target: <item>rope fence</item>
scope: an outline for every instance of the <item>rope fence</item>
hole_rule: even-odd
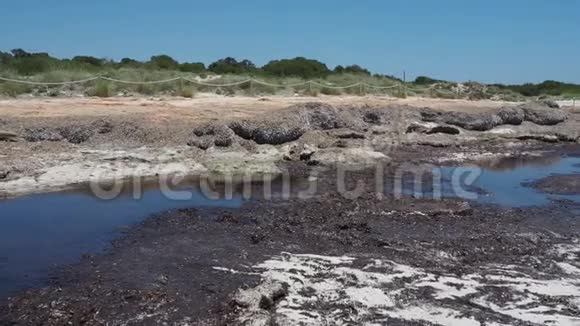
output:
[[[180,81],[185,81],[202,86],[211,87],[231,87],[254,83],[265,86],[281,88],[290,88],[304,86],[311,86],[313,85],[326,88],[335,89],[347,89],[357,87],[367,87],[373,89],[390,89],[403,87],[402,84],[397,84],[389,86],[384,86],[374,85],[363,82],[358,82],[350,85],[340,86],[329,84],[325,84],[312,80],[291,84],[274,84],[256,79],[248,79],[237,82],[222,84],[207,83],[192,79],[183,77],[177,77],[163,80],[153,81],[133,81],[123,80],[102,76],[95,76],[90,78],[80,80],[57,82],[38,82],[26,80],[13,79],[2,77],[0,77],[0,81],[32,85],[45,86],[53,86],[77,84],[81,84],[97,80],[104,80],[117,83],[137,85],[144,85],[159,84]]]
[[[399,89],[400,94],[406,94],[407,89],[405,83],[398,83],[388,86],[375,85],[363,82],[358,82],[353,84],[342,86],[330,84],[326,84],[311,80],[290,84],[275,84],[252,78],[230,83],[220,84],[203,82],[198,80],[184,77],[176,77],[162,80],[152,81],[137,81],[123,80],[102,76],[95,76],[84,79],[70,81],[54,82],[40,82],[27,80],[6,78],[0,76],[0,80],[5,82],[41,86],[61,86],[77,84],[82,84],[98,80],[103,80],[116,83],[134,85],[149,85],[169,83],[178,81],[183,82],[187,82],[201,86],[218,88],[239,86],[247,84],[252,88],[253,84],[276,88],[283,88],[308,87],[311,91],[313,86],[329,89],[338,90],[342,89],[345,90],[357,87],[360,87],[360,93],[366,93],[366,89],[379,90]],[[426,90],[432,97],[436,97],[434,93],[440,85],[439,82],[429,86]],[[580,101],[578,98],[569,98],[566,102],[570,102],[570,106],[575,107]],[[466,92],[458,88],[457,91],[458,95]]]

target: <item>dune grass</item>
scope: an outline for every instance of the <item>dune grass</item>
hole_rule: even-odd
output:
[[[31,85],[0,81],[0,95],[14,97],[25,94],[32,94],[38,96],[61,96],[80,95],[101,97],[142,95],[149,96],[176,96],[191,98],[200,93],[214,93],[227,96],[266,96],[270,95],[289,96],[299,95],[314,96],[321,94],[329,96],[351,95],[358,96],[366,95],[400,97],[413,96],[454,99],[458,98],[479,99],[494,99],[512,101],[525,100],[524,96],[508,88],[490,85],[465,89],[465,85],[449,82],[439,82],[435,84],[405,83],[395,79],[383,76],[348,73],[332,74],[322,78],[314,78],[311,84],[304,84],[306,80],[295,77],[278,77],[264,74],[242,75],[229,74],[218,75],[208,72],[195,74],[176,70],[155,70],[143,68],[126,68],[93,70],[79,69],[62,69],[60,66],[49,71],[24,77],[15,71],[6,70],[0,71],[2,77],[35,82],[48,83],[82,80],[96,76],[101,76],[121,80],[137,82],[147,82],[171,79],[177,77],[199,81],[216,86],[201,85],[184,80],[150,84],[140,84],[122,83],[103,80],[96,80],[83,83],[60,86],[47,85]],[[233,86],[220,87],[216,85],[240,83],[249,79],[255,79],[265,83],[248,82]],[[580,98],[580,93],[570,92],[561,97],[572,98]],[[348,88],[335,88],[363,83],[377,87],[359,85]]]

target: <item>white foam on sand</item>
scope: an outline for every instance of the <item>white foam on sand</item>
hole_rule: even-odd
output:
[[[384,324],[391,318],[442,325],[480,325],[484,321],[489,325],[508,325],[518,322],[548,325],[580,325],[580,316],[573,315],[580,307],[580,270],[574,261],[552,262],[562,270],[562,275],[529,274],[513,265],[491,265],[482,267],[480,272],[459,277],[453,274],[437,274],[418,268],[383,259],[357,258],[345,256],[339,257],[283,253],[253,267],[260,272],[264,282],[288,284],[288,293],[273,309],[270,317],[281,325],[307,325]],[[553,248],[565,257],[580,247],[575,246],[564,248]]]

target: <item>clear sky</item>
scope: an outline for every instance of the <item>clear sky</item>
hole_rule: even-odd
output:
[[[276,1],[270,0],[188,0],[103,0],[93,1],[71,0],[1,0],[0,5],[0,48],[4,51],[19,47],[29,51],[44,51],[58,57],[68,57],[81,54],[118,59],[125,57],[146,59],[155,54],[168,54],[181,61],[198,61],[209,63],[225,56],[249,59],[260,65],[272,59],[302,56],[321,60],[332,68],[338,64],[360,64],[375,72],[401,76],[404,69],[410,78],[420,75],[459,81],[472,80],[513,83],[541,81],[551,79],[580,83],[580,1],[570,0],[311,0]]]

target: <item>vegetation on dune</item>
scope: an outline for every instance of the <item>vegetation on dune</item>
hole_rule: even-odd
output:
[[[485,85],[473,82],[457,83],[421,76],[416,78],[413,82],[405,83],[400,79],[391,75],[373,74],[367,69],[358,65],[339,65],[332,69],[320,61],[301,57],[273,60],[261,67],[246,59],[240,61],[231,57],[220,59],[208,65],[198,62],[179,62],[167,54],[153,56],[145,62],[126,57],[118,61],[81,55],[68,59],[53,58],[47,53],[30,53],[21,49],[15,49],[9,52],[0,52],[0,76],[43,83],[53,83],[86,79],[97,75],[115,79],[142,82],[165,80],[180,76],[190,79],[212,77],[210,83],[217,84],[235,84],[253,77],[277,86],[267,85],[250,82],[230,87],[207,86],[181,81],[156,84],[126,84],[95,80],[83,84],[59,85],[29,85],[0,81],[0,95],[13,96],[29,93],[52,96],[81,92],[89,96],[103,97],[135,93],[144,95],[165,94],[192,97],[199,92],[213,92],[226,95],[244,94],[253,96],[274,94],[333,95],[349,94],[354,95],[376,94],[403,97],[409,95],[452,98],[521,100],[526,97],[557,96],[580,96],[580,85],[549,81],[538,84],[510,85]],[[303,84],[305,80],[314,80],[313,84]],[[348,88],[336,88],[348,85],[358,85]],[[362,85],[358,83],[364,83],[375,87]]]
[[[540,96],[544,95],[553,96],[580,96],[580,85],[567,83],[558,82],[558,81],[548,80],[538,84],[527,83],[522,85],[504,85],[500,84],[492,85],[502,89],[507,89],[512,90],[521,94],[525,96]]]
[[[326,65],[316,60],[307,59],[302,57],[296,57],[298,58],[291,59],[273,60],[266,64],[262,69],[264,73],[280,77],[292,76],[293,77],[300,77],[306,79],[319,78],[323,78],[329,75],[331,72]]]
[[[435,79],[425,76],[420,76],[416,78],[414,82],[417,85],[430,85],[439,83],[444,81]]]
[[[214,73],[219,74],[242,74],[253,73],[257,71],[257,67],[251,61],[247,60],[243,60],[239,62],[235,59],[230,57],[226,57],[228,58],[221,59],[213,63],[208,66],[208,70]]]

